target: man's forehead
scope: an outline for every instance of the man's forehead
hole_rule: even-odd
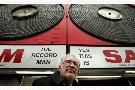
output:
[[[63,59],[68,60],[73,60],[77,61],[77,58],[75,56],[69,55],[67,56]]]

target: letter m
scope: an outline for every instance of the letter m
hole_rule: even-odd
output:
[[[12,55],[11,53],[11,49],[4,49],[0,56],[0,63],[4,57],[4,61],[2,62],[10,62],[13,57],[14,57],[14,59],[13,63],[20,63],[21,61],[22,56],[24,51],[24,49],[17,49]]]

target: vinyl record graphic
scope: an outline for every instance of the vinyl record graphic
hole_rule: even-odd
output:
[[[123,43],[128,44],[135,43],[135,7],[131,6],[132,5],[114,4],[104,4],[106,5],[100,4],[96,4],[86,5],[80,4],[82,5],[76,4],[75,5],[71,5],[69,10],[69,14],[70,18],[76,26],[77,25],[80,29],[89,34],[105,40],[110,41],[117,43]]]
[[[32,35],[45,31],[49,29],[58,23],[63,18],[64,14],[64,9],[62,5],[54,4],[55,5],[51,4],[47,5],[48,4],[36,4],[32,5],[16,4],[11,4],[9,5],[0,5],[0,39],[3,40],[16,39]]]

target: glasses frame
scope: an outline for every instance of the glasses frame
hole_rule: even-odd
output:
[[[71,65],[73,62],[73,65],[79,68],[80,67],[80,63],[75,61],[76,60],[65,60],[64,59],[63,64],[67,64]]]

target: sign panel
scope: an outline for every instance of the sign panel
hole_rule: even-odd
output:
[[[66,46],[64,45],[0,45],[0,68],[58,68],[60,62],[62,57],[65,55],[66,55]]]
[[[90,47],[84,46],[70,46],[70,53],[76,55],[79,60],[80,60],[81,64],[80,68],[122,68],[135,67],[135,47],[92,47],[88,46]]]

